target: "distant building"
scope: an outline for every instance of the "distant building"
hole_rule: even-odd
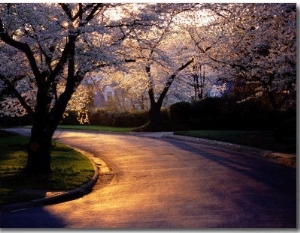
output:
[[[207,95],[210,97],[222,97],[228,90],[228,88],[227,83],[215,82],[217,83],[212,84],[210,89],[208,91]]]
[[[94,107],[97,108],[101,108],[105,107],[107,102],[112,99],[115,99],[117,94],[115,90],[110,86],[109,85],[105,85],[102,90],[103,91],[98,91],[94,93],[93,99]]]

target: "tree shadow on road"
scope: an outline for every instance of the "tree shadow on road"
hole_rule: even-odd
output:
[[[230,196],[230,200],[242,210],[246,212],[252,211],[264,220],[264,226],[272,223],[276,219],[277,227],[296,227],[297,204],[296,195],[296,169],[291,167],[276,163],[266,158],[250,154],[246,152],[231,151],[227,149],[220,148],[172,140],[165,140],[180,150],[183,150],[198,155],[199,159],[203,159],[203,170],[199,174],[206,171],[209,179],[217,179],[218,181],[212,184],[213,194],[217,196],[220,195],[220,198],[224,198],[224,192]],[[215,169],[211,173],[209,169]],[[203,184],[205,187],[209,184]]]
[[[46,210],[45,210],[43,206],[27,209],[21,209],[16,211],[0,213],[0,227],[3,228],[61,228],[66,227],[66,224],[63,219],[60,218],[52,214]]]
[[[251,153],[243,152],[231,151],[227,149],[219,148],[208,147],[204,150],[202,145],[197,145],[193,143],[181,142],[169,140],[167,141],[181,149],[195,153],[202,157],[203,157],[222,166],[224,166],[238,173],[240,173],[258,181],[263,182],[267,185],[281,192],[288,193],[292,195],[296,195],[296,169],[291,167],[275,163],[267,158],[253,155],[249,154]]]

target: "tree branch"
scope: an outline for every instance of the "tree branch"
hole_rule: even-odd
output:
[[[104,5],[101,3],[97,3],[99,4],[96,4],[90,13],[87,17],[85,21],[86,21],[87,24],[89,21],[93,19],[96,14],[98,9]]]
[[[166,95],[172,83],[176,77],[178,73],[179,72],[183,70],[187,67],[192,63],[193,63],[194,59],[193,57],[192,59],[187,62],[180,67],[171,75],[170,76],[167,80],[168,80],[157,102],[161,102],[161,104]]]
[[[16,97],[19,101],[20,103],[25,109],[30,116],[33,116],[34,112],[32,108],[27,104],[25,100],[21,95],[16,89],[12,83],[4,76],[0,74],[0,79],[3,80],[6,85]]]
[[[72,16],[71,9],[70,9],[68,4],[62,3],[58,4],[61,6],[64,11],[71,21],[74,21],[74,17]]]
[[[4,26],[2,21],[0,18],[0,39],[7,44],[19,50],[25,54],[29,62],[32,69],[34,75],[37,81],[37,85],[39,85],[42,80],[41,79],[41,74],[38,67],[34,56],[28,44],[17,41],[10,37],[7,32],[5,32]]]

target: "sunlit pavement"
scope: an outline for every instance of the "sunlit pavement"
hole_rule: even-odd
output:
[[[296,228],[296,169],[284,166],[259,156],[249,155],[246,151],[238,152],[216,147],[211,147],[200,144],[161,138],[155,138],[130,135],[59,131],[56,135],[59,140],[69,145],[90,153],[104,161],[108,176],[101,179],[94,187],[91,193],[78,199],[58,204],[20,210],[7,213],[0,213],[0,228],[12,227],[16,228],[35,227],[49,228],[53,227],[76,228],[181,228],[189,229],[204,228]],[[98,166],[103,166],[98,160]]]

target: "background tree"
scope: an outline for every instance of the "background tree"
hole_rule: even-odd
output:
[[[184,41],[185,33],[178,29],[176,18],[177,15],[184,11],[189,10],[195,6],[192,4],[163,4],[165,5],[156,6],[155,11],[161,11],[160,7],[162,7],[163,11],[157,21],[153,22],[152,23],[147,31],[141,31],[138,27],[132,28],[130,35],[124,42],[125,50],[127,54],[130,54],[130,58],[137,61],[128,68],[128,77],[133,70],[142,76],[147,78],[142,81],[147,90],[150,108],[149,109],[149,123],[141,128],[140,130],[161,130],[164,126],[161,121],[161,109],[166,96],[173,82],[178,76],[183,75],[182,71],[186,69],[193,61],[194,52],[192,50],[186,51],[188,46]]]
[[[212,4],[210,10],[213,16],[207,26],[205,34],[198,30],[189,30],[191,36],[199,52],[204,54],[215,63],[216,70],[222,74],[221,79],[236,83],[244,83],[245,88],[250,86],[248,96],[244,96],[244,100],[251,98],[267,98],[275,112],[283,111],[289,107],[295,107],[296,67],[296,4],[246,4]]]
[[[271,106],[273,110],[271,122],[274,122],[275,141],[282,142],[282,133],[285,126],[282,121],[285,115],[290,113],[294,114],[293,122],[295,126],[296,116],[296,4],[246,4],[211,4],[210,11],[212,16],[210,21],[207,25],[206,33],[203,34],[201,30],[189,30],[189,33],[199,52],[207,56],[210,60],[214,62],[216,70],[220,75],[220,79],[228,82],[234,86],[232,94],[238,94],[240,99],[237,99],[238,103],[256,99],[263,103],[267,109]]]

